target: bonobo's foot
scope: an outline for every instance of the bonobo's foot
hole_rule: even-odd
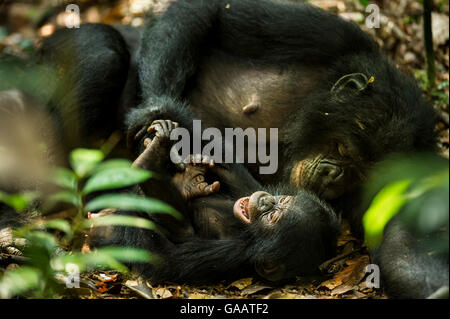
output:
[[[220,187],[220,183],[217,181],[211,184],[205,181],[205,173],[208,168],[213,168],[215,165],[213,160],[209,156],[199,154],[195,155],[191,155],[183,162],[187,163],[184,172],[176,173],[172,180],[182,195],[187,200],[199,197],[208,196],[219,191]]]
[[[177,128],[179,124],[170,120],[156,120],[147,128],[146,126],[144,133],[138,132],[135,138],[142,138],[143,135],[147,133],[154,133],[154,138],[147,138],[143,141],[146,148],[134,162],[132,166],[150,170],[152,165],[154,167],[159,167],[159,162],[168,160],[167,153],[171,145],[170,140],[170,135],[173,129]],[[177,166],[183,169],[185,169],[180,157],[175,151],[171,156],[175,161],[181,163]]]

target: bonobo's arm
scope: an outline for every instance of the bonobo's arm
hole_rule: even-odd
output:
[[[332,62],[335,57],[365,51],[370,53],[377,45],[354,24],[343,20],[318,8],[305,4],[283,4],[265,0],[179,0],[170,6],[157,22],[152,21],[147,25],[143,35],[139,52],[140,81],[145,100],[152,96],[170,98],[176,100],[181,98],[188,78],[195,73],[203,52],[208,48],[215,47],[231,54],[276,63],[297,61],[303,63],[319,62],[323,64]]]
[[[147,138],[143,141],[146,148],[134,162],[133,166],[152,171],[161,174],[158,178],[148,180],[141,185],[142,190],[146,195],[155,197],[155,194],[159,194],[158,198],[170,203],[175,202],[176,207],[187,213],[188,207],[187,202],[195,197],[208,196],[218,191],[220,187],[220,183],[216,181],[210,185],[205,179],[205,174],[207,167],[214,168],[214,162],[209,157],[200,155],[200,159],[192,155],[181,164],[181,166],[177,166],[179,173],[175,169],[176,165],[171,162],[173,157],[180,157],[177,153],[169,155],[171,151],[172,142],[170,139],[170,132],[178,127],[178,123],[167,120],[157,120],[146,130],[149,134],[155,132],[153,139]],[[163,184],[161,179],[164,179]]]
[[[145,195],[159,199],[169,204],[185,216],[189,216],[189,208],[186,201],[176,186],[172,182],[172,176],[175,170],[175,166],[171,161],[169,154],[173,142],[170,139],[170,133],[172,129],[178,127],[178,123],[167,120],[155,120],[149,128],[148,126],[148,131],[156,133],[153,139],[147,138],[145,141],[145,149],[133,163],[133,166],[152,171],[158,175],[141,184],[140,186]]]

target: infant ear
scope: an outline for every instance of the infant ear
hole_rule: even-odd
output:
[[[360,92],[366,89],[368,85],[374,81],[373,77],[368,78],[365,74],[361,73],[354,73],[348,74],[343,76],[335,83],[331,89],[331,92],[335,95],[339,96],[340,93],[346,88],[352,90],[356,93]]]

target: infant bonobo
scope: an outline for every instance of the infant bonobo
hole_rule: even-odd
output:
[[[179,235],[179,227],[173,230],[167,220],[159,224],[167,230],[167,235],[163,240],[160,234],[138,230],[123,232],[122,243],[116,239],[115,244],[133,244],[138,247],[150,249],[161,257],[157,263],[152,265],[141,265],[139,270],[153,281],[190,282],[204,282],[255,275],[254,271],[267,280],[274,281],[301,276],[317,274],[319,265],[335,253],[336,240],[340,227],[339,219],[331,209],[314,195],[302,190],[286,191],[281,188],[265,189],[252,177],[242,165],[234,164],[227,165],[215,164],[205,156],[191,156],[181,169],[170,161],[170,153],[173,142],[169,138],[171,130],[179,125],[169,120],[159,120],[153,122],[147,131],[156,133],[153,139],[148,138],[144,141],[145,149],[133,165],[159,173],[166,180],[154,179],[140,185],[145,195],[166,201],[186,216],[185,224],[192,230]],[[158,246],[155,242],[164,243]],[[156,218],[156,222],[163,220]]]

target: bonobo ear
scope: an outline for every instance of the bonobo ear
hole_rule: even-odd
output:
[[[331,88],[331,92],[339,97],[339,94],[345,87],[354,89],[356,93],[362,91],[366,89],[368,85],[374,81],[374,77],[373,76],[369,78],[363,73],[353,73],[342,76]]]

